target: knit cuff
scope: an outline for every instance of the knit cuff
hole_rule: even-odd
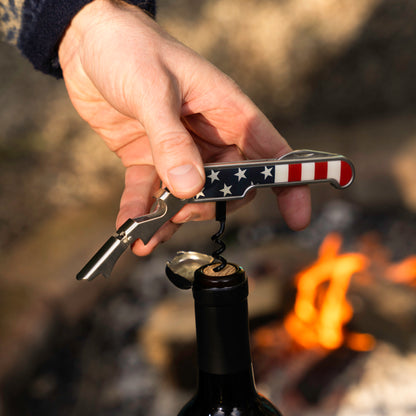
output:
[[[58,49],[60,41],[72,19],[84,6],[94,0],[26,0],[24,6],[22,14],[22,20],[21,33],[18,40],[18,46],[24,56],[26,56],[35,68],[47,74],[53,75],[57,78],[62,78],[62,71],[59,63],[58,54]],[[138,6],[153,16],[155,15],[155,0],[123,0],[129,3]]]

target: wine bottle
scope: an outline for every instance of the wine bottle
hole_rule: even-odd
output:
[[[199,370],[197,391],[194,397],[183,407],[178,416],[282,416],[272,403],[258,393],[255,386],[249,342],[247,298],[248,294],[248,285],[244,270],[238,266],[228,263],[220,273],[215,271],[218,265],[204,265],[195,272],[192,290],[195,302],[195,315]]]

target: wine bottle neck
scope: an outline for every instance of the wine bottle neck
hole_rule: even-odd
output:
[[[207,374],[226,375],[251,371],[251,358],[249,341],[247,299],[229,305],[219,306],[209,306],[196,302],[195,307],[196,329],[198,352],[198,361],[199,369]]]
[[[252,370],[251,367],[243,371],[232,374],[220,375],[207,373],[201,370],[199,372],[197,397],[204,402],[209,403],[233,403],[236,405],[241,405],[257,396]]]
[[[243,269],[235,265],[227,264],[228,270],[224,269],[223,275],[218,274],[214,265],[203,266],[195,272],[195,277],[192,289],[195,302],[195,312],[199,370],[198,391],[192,400],[186,404],[179,414],[181,416],[208,415],[227,415],[244,416],[255,415],[282,416],[271,403],[257,394],[254,381],[249,343],[248,316],[248,308],[247,304],[248,288],[247,280]]]
[[[248,400],[252,399],[256,394],[252,370],[249,342],[248,322],[247,299],[238,303],[225,306],[217,306],[195,305],[196,319],[199,373],[198,392],[200,399],[209,403],[231,403],[243,405]]]

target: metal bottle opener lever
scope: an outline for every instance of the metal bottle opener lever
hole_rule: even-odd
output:
[[[324,182],[328,182],[339,189],[347,188],[354,180],[354,167],[351,161],[341,155],[309,150],[298,150],[289,153],[278,159],[273,159],[241,161],[235,163],[205,164],[206,183],[201,192],[191,199],[179,199],[174,196],[166,189],[160,191],[160,195],[156,199],[155,207],[151,213],[137,218],[127,220],[105,243],[77,275],[77,280],[91,280],[100,274],[109,277],[116,262],[121,255],[135,240],[140,239],[146,244],[161,226],[172,218],[185,205],[189,203],[214,202],[225,201],[243,198],[250,189],[261,187],[277,187]]]

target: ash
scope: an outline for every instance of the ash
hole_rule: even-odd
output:
[[[390,344],[382,343],[372,352],[364,364],[362,378],[355,382],[343,399],[340,404],[340,409],[334,416],[380,416],[384,415],[411,416],[416,415],[416,380],[415,376],[416,372],[416,352],[402,354]]]

